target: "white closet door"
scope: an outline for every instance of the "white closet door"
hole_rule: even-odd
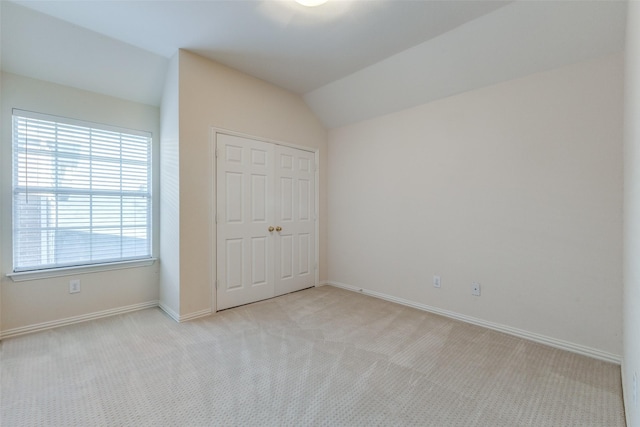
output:
[[[315,282],[315,161],[313,153],[283,146],[275,146],[275,219],[277,227],[282,228],[277,233],[275,241],[275,288],[276,296],[314,286]]]
[[[269,228],[274,222],[274,144],[233,136],[217,134],[217,309],[219,310],[268,298],[274,297],[274,232],[270,232]]]
[[[232,307],[315,286],[315,157],[313,153],[241,137],[218,134],[216,143],[217,163],[216,183],[217,195],[217,294],[217,311]]]

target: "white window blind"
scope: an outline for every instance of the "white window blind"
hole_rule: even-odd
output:
[[[13,271],[17,272],[125,261],[151,258],[151,137],[149,133],[134,131],[13,109]]]

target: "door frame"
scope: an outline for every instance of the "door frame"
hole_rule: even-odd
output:
[[[315,246],[314,265],[315,271],[314,286],[319,286],[319,247],[320,243],[319,226],[319,174],[320,170],[319,163],[319,149],[308,147],[286,142],[274,140],[218,127],[213,126],[210,128],[209,161],[210,165],[208,178],[210,199],[209,208],[209,222],[210,226],[209,241],[209,250],[211,255],[210,272],[211,305],[213,312],[218,312],[217,289],[216,285],[217,279],[217,178],[217,158],[216,153],[217,135],[222,134],[250,139],[258,141],[287,147],[313,153],[314,157],[314,175],[315,205],[314,209],[315,225]]]

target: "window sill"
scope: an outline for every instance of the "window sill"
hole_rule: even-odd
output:
[[[157,258],[149,258],[149,259],[118,262],[80,266],[69,267],[12,273],[6,274],[12,281],[17,282],[73,275],[123,269],[149,266],[154,264]]]

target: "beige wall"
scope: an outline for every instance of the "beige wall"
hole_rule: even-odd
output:
[[[624,168],[625,174],[624,249],[624,346],[622,372],[627,420],[627,426],[632,427],[640,426],[640,408],[637,401],[633,400],[633,380],[634,372],[640,381],[640,2],[629,2],[627,29],[625,99],[625,163]]]
[[[3,220],[5,205],[5,197],[8,197],[2,184],[5,175],[0,171],[0,333],[2,330],[2,278],[4,275],[3,259],[4,255],[3,233]],[[3,113],[2,112],[2,101],[3,97],[2,90],[2,72],[0,71],[0,125],[1,125]],[[0,133],[0,166],[4,167],[3,161],[4,151],[2,147],[2,136]],[[2,32],[0,29],[0,70],[2,69]],[[2,22],[2,6],[0,3],[0,22]]]
[[[210,213],[215,201],[212,197],[214,187],[211,154],[211,129],[216,127],[262,138],[319,149],[320,162],[320,236],[320,280],[326,279],[326,170],[327,166],[326,131],[299,96],[255,78],[211,61],[187,51],[179,51],[179,121],[180,249],[180,317],[215,308],[211,289],[213,268],[215,260],[210,241],[215,241],[215,230],[210,225]]]
[[[81,274],[71,276],[20,282],[14,282],[5,276],[12,270],[11,229],[11,109],[16,108],[153,132],[155,160],[158,156],[159,110],[154,107],[121,100],[106,96],[10,74],[2,73],[2,81],[0,162],[1,236],[2,254],[0,275],[2,300],[1,319],[2,332],[6,334],[18,328],[25,328],[46,322],[55,322],[64,319],[158,300],[158,274],[156,265],[145,267]],[[81,292],[77,294],[68,294],[68,283],[70,278],[81,279]],[[154,252],[158,252],[158,227],[155,223],[154,236]],[[154,198],[157,194],[158,181],[156,172],[154,179]],[[154,212],[156,218],[159,211],[155,203]]]
[[[176,53],[169,64],[165,81],[161,106],[160,180],[161,187],[160,210],[160,266],[159,291],[161,307],[179,321],[180,303],[180,244],[180,203],[179,168],[179,145],[178,64],[178,54]]]
[[[328,250],[329,280],[471,317],[591,349],[619,358],[622,351],[621,327],[622,257],[622,157],[623,59],[620,55],[578,64],[481,89],[331,131],[329,135],[329,205]],[[473,281],[481,282],[482,297],[472,297],[470,286]],[[442,275],[442,289],[432,287],[432,275]]]

